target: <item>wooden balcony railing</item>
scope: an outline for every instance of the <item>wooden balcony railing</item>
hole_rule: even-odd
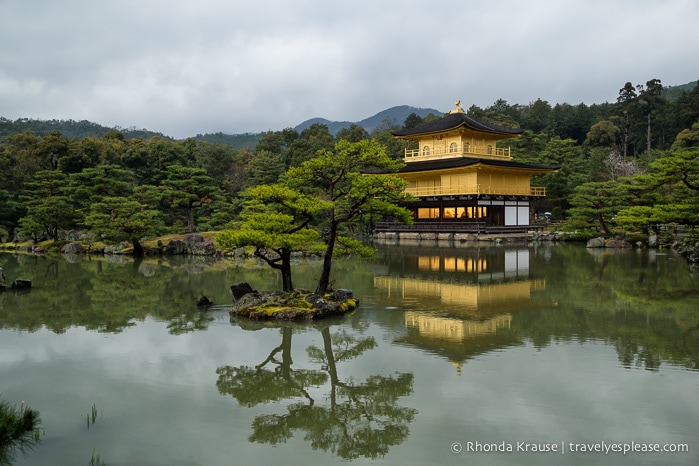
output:
[[[422,149],[405,149],[404,162],[431,160],[462,156],[476,156],[482,158],[486,158],[507,160],[511,160],[510,147],[505,148],[473,146],[466,144],[455,149],[449,148],[430,148],[429,152]]]
[[[512,195],[542,197],[546,196],[546,187],[526,187],[504,186],[486,186],[477,184],[475,185],[439,186],[412,188],[406,188],[405,192],[416,197],[445,196],[468,195],[475,195],[479,194],[488,195]]]

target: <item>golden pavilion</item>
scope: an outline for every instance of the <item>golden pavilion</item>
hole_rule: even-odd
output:
[[[546,197],[545,187],[532,186],[530,182],[533,175],[557,171],[561,167],[530,164],[513,161],[508,147],[498,147],[498,141],[519,136],[524,130],[499,126],[467,116],[458,100],[456,108],[440,119],[411,128],[391,132],[398,139],[415,142],[417,147],[406,149],[404,159],[405,165],[396,175],[408,183],[406,191],[414,196],[416,200],[402,205],[412,211],[414,225],[400,225],[377,224],[377,231],[405,230],[414,231],[468,232],[473,231],[488,233],[526,232],[531,226],[530,201]]]

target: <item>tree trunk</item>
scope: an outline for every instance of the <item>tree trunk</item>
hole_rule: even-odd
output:
[[[281,264],[273,265],[273,268],[277,268],[281,272],[283,291],[288,292],[293,291],[293,287],[291,269],[291,263],[290,259],[291,255],[290,251],[285,250],[281,252],[278,251],[281,260]]]
[[[628,150],[629,128],[629,123],[628,112],[626,115],[624,131],[623,153],[624,160],[626,158],[628,154]]]
[[[293,363],[291,352],[291,346],[293,333],[293,329],[291,327],[285,326],[282,331],[282,357],[281,372],[282,378],[294,384],[292,377],[292,372],[291,367]]]
[[[188,206],[188,223],[187,227],[189,232],[196,232],[196,228],[194,220],[194,215],[193,210],[194,208],[191,202]]]
[[[331,392],[330,401],[333,408],[336,406],[336,397],[337,387],[339,383],[339,379],[332,345],[332,340],[329,327],[325,327],[321,332],[323,338],[324,348],[328,370],[331,380]]]
[[[134,239],[132,240],[133,250],[133,256],[140,257],[144,256],[144,250],[138,239]]]
[[[603,214],[599,214],[598,217],[599,223],[600,221],[600,226],[603,232],[606,237],[610,237],[611,233],[607,226],[605,222]]]
[[[285,249],[275,250],[273,251],[280,257],[276,258],[271,258],[267,256],[266,248],[257,248],[253,254],[263,260],[272,268],[280,271],[282,281],[283,291],[290,292],[288,291],[293,291],[293,287],[291,271],[291,252]]]
[[[315,293],[321,295],[325,294],[327,292],[330,282],[330,276],[334,246],[337,235],[337,223],[333,220],[331,220],[327,241],[327,245],[323,263],[323,267]]]

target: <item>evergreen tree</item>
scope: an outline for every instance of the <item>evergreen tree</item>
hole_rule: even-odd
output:
[[[291,255],[295,252],[308,251],[320,235],[308,226],[318,212],[329,207],[327,203],[284,186],[277,185],[262,185],[249,189],[246,193],[249,198],[241,215],[241,221],[232,223],[229,229],[217,235],[216,240],[218,246],[226,250],[249,246],[254,247],[254,255],[265,261],[269,266],[280,271],[284,291],[293,291],[291,267]]]
[[[130,196],[135,185],[135,176],[132,171],[116,165],[105,165],[83,169],[80,173],[74,173],[69,176],[69,193],[79,219],[84,217],[89,211],[92,204],[99,201],[105,197],[115,197]]]
[[[626,225],[639,227],[643,229],[655,224],[670,223],[676,223],[694,226],[699,225],[699,149],[694,148],[689,150],[678,150],[656,160],[651,163],[647,174],[634,177],[629,188],[634,194],[635,201],[633,206],[623,209],[619,213],[619,221]]]
[[[178,165],[169,165],[165,171],[165,178],[162,183],[164,189],[162,194],[171,207],[182,208],[185,213],[187,231],[192,232],[197,231],[196,220],[198,210],[211,205],[216,197],[220,197],[220,191],[218,187],[214,186],[212,178],[206,174],[205,169],[185,167]]]
[[[628,205],[629,195],[622,185],[615,181],[591,182],[578,186],[571,198],[570,221],[571,225],[584,231],[596,230],[607,237],[612,236],[612,230],[615,225],[614,218],[620,209]]]
[[[281,175],[286,169],[284,161],[280,156],[266,150],[261,150],[255,154],[246,167],[245,172],[249,185],[254,186],[266,184],[275,184]]]
[[[76,215],[71,198],[68,194],[68,177],[60,171],[54,170],[44,170],[36,173],[33,181],[26,183],[24,194],[20,197],[23,201],[22,205],[26,212],[19,222],[21,231],[31,234],[35,241],[43,234],[54,240],[58,240],[58,230],[75,226]]]
[[[339,245],[360,254],[371,254],[368,250],[359,243],[343,235],[342,228],[357,220],[364,215],[376,214],[396,217],[410,222],[410,215],[407,210],[397,207],[396,203],[407,198],[403,191],[405,184],[401,179],[387,174],[398,169],[401,163],[391,159],[386,154],[384,148],[371,139],[354,143],[339,141],[332,150],[319,151],[318,156],[290,169],[283,177],[283,182],[290,187],[318,197],[330,203],[330,208],[325,210],[320,227],[326,247],[323,262],[323,267],[316,290],[316,294],[324,294],[330,286],[330,274],[335,246]],[[361,172],[381,170],[385,175],[366,176]]]
[[[161,213],[138,201],[123,197],[105,197],[99,202],[92,204],[89,213],[83,221],[95,234],[108,241],[129,241],[133,245],[133,256],[144,256],[144,250],[140,242],[143,237],[156,235],[164,232],[165,228]]]
[[[349,142],[358,142],[369,138],[368,132],[361,126],[353,123],[348,128],[344,128],[339,131],[336,135],[336,140],[345,140]]]

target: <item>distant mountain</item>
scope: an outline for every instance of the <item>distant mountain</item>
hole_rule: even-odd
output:
[[[61,120],[39,120],[24,118],[10,120],[0,116],[0,142],[8,135],[28,131],[39,137],[47,136],[51,131],[60,131],[65,137],[79,139],[87,137],[100,137],[112,130],[120,131],[127,138],[139,138],[146,140],[155,136],[173,139],[160,133],[154,132],[144,129],[115,127],[111,128],[87,121]],[[412,113],[424,118],[431,114],[442,116],[443,112],[430,108],[421,108],[404,105],[390,108],[357,122],[343,121],[333,121],[322,118],[314,118],[304,121],[293,128],[300,132],[316,123],[326,125],[331,134],[336,135],[341,130],[355,124],[360,126],[370,133],[386,120],[392,125],[401,127],[408,116]],[[194,139],[211,143],[230,145],[239,149],[247,148],[252,149],[262,137],[264,133],[227,134],[219,132],[217,133],[197,134]],[[663,91],[664,96],[670,101],[676,100],[686,92],[690,92],[698,85],[699,81],[694,81],[689,83],[675,86],[664,86]]]
[[[673,101],[677,100],[682,94],[686,92],[690,92],[699,84],[699,80],[692,82],[686,84],[674,86],[668,86],[664,87],[662,93],[668,100]]]
[[[335,135],[342,129],[349,128],[353,123],[362,127],[370,133],[385,120],[396,126],[402,126],[409,115],[413,113],[423,118],[429,115],[430,113],[439,116],[443,115],[443,112],[429,108],[420,108],[404,105],[402,106],[396,106],[382,111],[372,116],[356,122],[342,121],[332,121],[322,118],[313,118],[305,121],[293,128],[297,131],[300,132],[314,124],[323,124],[327,126],[330,133]]]
[[[315,124],[319,124],[326,125],[328,129],[331,134],[336,135],[340,130],[345,128],[349,128],[353,122],[345,121],[337,122],[339,121],[332,121],[322,118],[313,118],[303,122],[293,128],[299,133],[306,129]]]
[[[70,139],[81,139],[87,137],[101,137],[108,132],[114,130],[120,131],[127,139],[138,138],[147,140],[155,136],[174,139],[159,133],[143,129],[116,127],[112,128],[88,121],[60,120],[40,120],[24,118],[13,120],[0,117],[0,142],[8,135],[28,131],[39,137],[43,137],[54,131],[59,131],[66,137]],[[326,125],[330,133],[336,135],[342,128],[348,128],[353,124],[357,124],[370,133],[385,120],[396,126],[402,126],[409,115],[414,113],[423,118],[431,114],[440,116],[444,113],[437,110],[428,108],[420,108],[404,105],[390,108],[357,122],[343,121],[332,121],[322,118],[309,119],[298,125],[294,129],[299,132],[317,123]],[[227,134],[219,132],[215,133],[198,134],[192,138],[196,140],[228,145],[238,148],[254,148],[264,133]]]

